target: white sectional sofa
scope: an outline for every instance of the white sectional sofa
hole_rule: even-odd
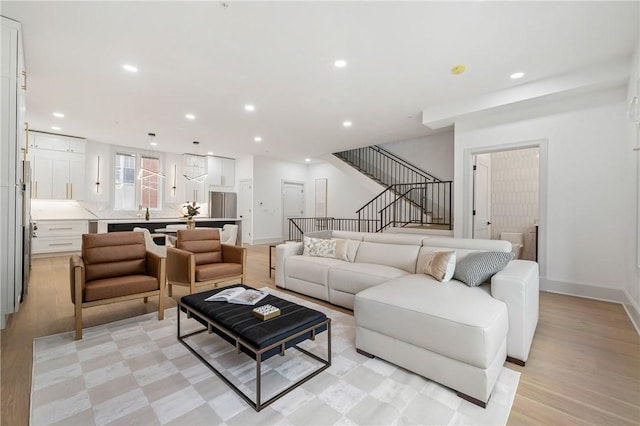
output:
[[[455,250],[458,262],[470,253],[480,251],[511,252],[510,242],[504,241],[432,237],[419,234],[393,233],[365,233],[338,231],[325,231],[306,235],[319,238],[347,240],[346,260],[342,259],[303,255],[303,243],[285,243],[276,247],[276,285],[353,310],[356,323],[356,345],[359,352],[369,356],[377,356],[455,389],[460,396],[482,406],[488,401],[505,358],[522,365],[527,359],[538,319],[538,263],[512,259],[504,269],[493,276],[491,282],[477,287],[470,287],[458,281],[440,282],[423,272],[425,259],[431,251]]]

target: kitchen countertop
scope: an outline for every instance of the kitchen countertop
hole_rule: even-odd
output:
[[[31,201],[31,217],[33,221],[44,220],[86,220],[95,219],[98,217],[74,201],[68,200],[41,200],[35,199]]]
[[[138,223],[148,222],[152,223],[169,222],[186,222],[186,218],[177,218],[173,217],[165,218],[157,218],[151,217],[148,221],[143,218],[138,218],[135,217],[131,218],[109,218],[101,219],[97,218],[91,220],[106,223]],[[195,218],[195,222],[210,221],[238,221],[242,219],[238,218],[214,218],[203,217],[199,218]]]

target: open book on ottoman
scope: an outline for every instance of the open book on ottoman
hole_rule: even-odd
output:
[[[253,289],[246,289],[242,287],[232,287],[219,292],[205,299],[205,301],[222,301],[230,303],[248,305],[254,305],[258,302],[266,297],[269,294],[265,291]]]

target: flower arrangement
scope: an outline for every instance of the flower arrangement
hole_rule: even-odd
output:
[[[200,213],[199,209],[200,207],[195,201],[191,203],[188,202],[184,204],[183,203],[182,209],[183,215],[180,217],[184,218],[187,218],[188,220],[192,220],[194,216],[200,214]]]

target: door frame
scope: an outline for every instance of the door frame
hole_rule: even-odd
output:
[[[285,224],[285,196],[284,198],[285,186],[287,184],[293,184],[302,186],[304,202],[303,207],[303,212],[301,216],[304,217],[307,210],[307,199],[306,182],[287,179],[281,179],[281,220],[282,230],[281,234],[284,239],[287,240],[289,235],[288,232],[288,228]]]
[[[253,203],[253,178],[247,178],[238,180],[238,192],[239,204],[242,208],[242,185],[247,182],[250,186],[250,197],[251,199],[249,207],[251,216],[248,222],[247,230],[242,222],[244,222],[244,218],[240,218],[242,224],[240,233],[239,238],[241,242],[241,245],[248,244],[252,244],[253,240],[253,212],[254,208]],[[244,238],[244,233],[248,234],[249,238]],[[240,216],[243,212],[239,209],[238,216]]]
[[[547,242],[548,219],[547,215],[548,207],[548,139],[534,139],[498,145],[482,146],[463,150],[463,167],[462,222],[462,237],[467,238],[473,238],[473,195],[474,191],[473,184],[473,155],[530,148],[538,148],[539,156],[539,202],[538,207],[539,211],[538,220],[538,260],[540,276],[546,276],[547,254],[546,246]]]
[[[483,154],[475,154],[472,156],[473,170],[473,179],[472,212],[476,211],[476,215],[472,215],[472,230],[471,232],[472,238],[476,239],[476,223],[477,209],[476,209],[478,200],[476,200],[477,190],[478,165],[479,161],[478,156]],[[489,164],[487,168],[488,171],[487,176],[488,180],[487,185],[487,204],[487,218],[486,216],[488,231],[488,239],[491,239],[492,232],[491,227],[491,212],[492,208],[491,201],[491,164]]]

